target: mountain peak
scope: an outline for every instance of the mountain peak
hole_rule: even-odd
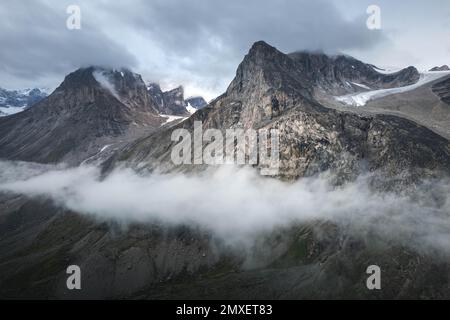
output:
[[[278,51],[276,48],[268,44],[267,42],[261,40],[256,42],[254,42],[249,51],[250,53],[254,52],[265,51],[274,51],[274,50]]]
[[[439,67],[439,66],[434,67],[428,71],[450,71],[450,69],[448,65],[443,65]]]
[[[270,45],[263,41],[258,41],[253,44],[245,58],[243,62],[250,61],[248,60],[258,63],[267,63],[270,61],[274,62],[276,60],[285,56],[284,54],[274,47]]]

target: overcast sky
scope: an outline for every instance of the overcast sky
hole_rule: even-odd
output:
[[[423,70],[436,65],[450,64],[450,0],[411,1],[397,0],[384,1],[364,0],[270,0],[110,0],[67,1],[63,0],[1,0],[0,8],[0,87],[11,89],[30,87],[56,87],[68,72],[87,65],[123,66],[143,75],[145,80],[159,82],[166,89],[183,84],[187,95],[203,95],[209,100],[223,92],[233,77],[237,66],[254,41],[264,40],[284,52],[300,50],[320,50],[331,53],[343,52],[375,65],[404,67],[412,64]],[[81,30],[70,30],[66,29],[67,6],[72,4],[81,7]],[[367,15],[366,10],[371,3],[381,7],[381,30],[369,30],[366,26]]]

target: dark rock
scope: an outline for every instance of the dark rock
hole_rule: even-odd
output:
[[[445,80],[437,83],[432,86],[432,88],[433,92],[439,96],[442,101],[449,105],[450,105],[450,77]]]
[[[450,69],[447,65],[443,65],[439,67],[438,66],[434,67],[428,71],[450,71]]]

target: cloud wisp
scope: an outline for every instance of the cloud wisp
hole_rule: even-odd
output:
[[[260,176],[254,170],[228,167],[191,176],[178,174],[141,176],[128,169],[118,169],[104,179],[100,178],[100,171],[97,167],[84,166],[76,168],[53,167],[34,164],[10,162],[0,162],[0,191],[34,197],[44,197],[52,199],[56,204],[79,213],[88,215],[104,221],[115,221],[123,224],[138,223],[159,223],[172,226],[189,225],[204,229],[221,239],[233,244],[251,241],[259,235],[296,224],[324,221],[335,223],[360,235],[375,234],[383,239],[418,250],[433,250],[450,256],[450,183],[446,181],[429,181],[418,187],[416,192],[406,195],[373,191],[369,184],[370,176],[362,176],[355,181],[339,187],[332,186],[327,175],[301,179],[294,183],[288,183]]]

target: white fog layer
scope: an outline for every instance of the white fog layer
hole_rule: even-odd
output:
[[[227,167],[193,176],[181,175],[160,175],[140,176],[130,170],[116,170],[102,181],[99,168],[84,166],[70,169],[19,162],[0,162],[0,192],[22,194],[31,197],[43,197],[52,199],[55,203],[68,209],[104,220],[112,220],[122,223],[147,223],[156,222],[171,225],[191,225],[203,227],[217,237],[230,242],[250,240],[262,232],[269,232],[278,227],[287,227],[294,223],[306,223],[320,220],[329,221],[361,233],[374,233],[380,237],[414,249],[424,250],[433,249],[445,255],[450,254],[450,203],[448,198],[450,187],[449,181],[427,182],[412,195],[402,196],[391,193],[378,193],[370,189],[367,176],[362,176],[355,181],[340,187],[332,187],[326,174],[312,178],[303,178],[291,184],[260,176],[253,169],[239,169]]]

